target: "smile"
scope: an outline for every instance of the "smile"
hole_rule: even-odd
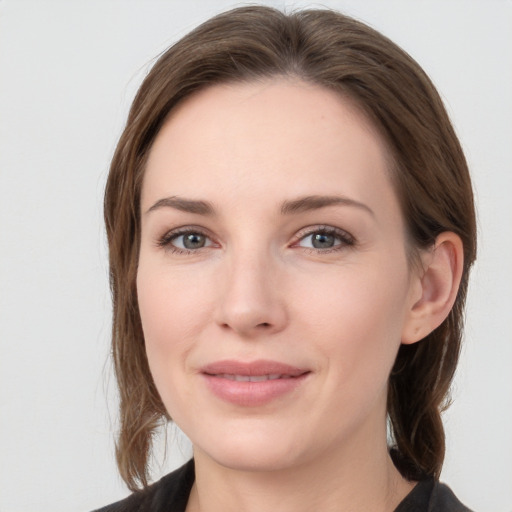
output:
[[[293,396],[293,392],[305,381],[312,372],[308,369],[301,368],[275,361],[263,360],[248,362],[226,360],[212,363],[201,368],[201,374],[206,384],[207,390],[215,396],[223,401],[238,407],[262,407],[279,399],[283,400],[288,396]]]
[[[241,382],[261,382],[271,380],[281,379],[286,378],[288,379],[293,377],[289,375],[273,374],[256,376],[258,375],[246,375],[225,374],[213,375],[220,378]]]

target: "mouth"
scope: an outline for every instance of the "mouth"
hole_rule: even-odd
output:
[[[250,362],[244,362],[227,360],[216,362],[205,366],[200,370],[206,382],[208,389],[218,398],[237,406],[246,407],[262,406],[292,393],[306,380],[311,370],[297,367],[273,361],[262,360]]]
[[[239,382],[261,382],[270,380],[274,380],[286,378],[295,378],[289,375],[274,374],[266,375],[246,375],[224,374],[213,374],[212,376],[219,377],[217,378],[222,378]]]
[[[202,367],[200,371],[205,374],[215,376],[226,378],[232,380],[243,380],[247,381],[246,377],[262,380],[274,380],[282,378],[290,378],[297,377],[305,373],[309,372],[309,369],[302,368],[277,361],[267,360],[259,360],[247,362],[235,360],[223,360],[208,364]]]

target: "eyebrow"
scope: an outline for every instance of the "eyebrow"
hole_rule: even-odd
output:
[[[370,207],[363,203],[344,196],[327,196],[314,195],[310,196],[306,196],[295,200],[284,202],[281,208],[281,213],[284,215],[294,214],[326,207],[336,205],[350,206],[360,208],[375,216],[374,212]]]
[[[175,196],[160,199],[147,210],[146,213],[165,207],[173,208],[184,212],[207,216],[212,216],[215,212],[213,206],[208,202],[200,200],[194,200],[182,198]]]
[[[350,198],[343,196],[333,196],[313,195],[299,198],[294,200],[289,200],[282,203],[281,210],[281,215],[290,215],[323,208],[336,205],[350,206],[360,208],[375,216],[373,210],[365,204]],[[175,196],[160,199],[145,212],[148,213],[161,208],[168,207],[176,209],[184,212],[206,216],[211,216],[215,215],[215,210],[213,206],[210,202],[183,198]]]

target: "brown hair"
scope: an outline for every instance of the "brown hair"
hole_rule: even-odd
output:
[[[469,269],[475,257],[476,245],[475,217],[471,184],[465,158],[441,100],[430,80],[415,61],[386,37],[362,23],[336,12],[325,10],[309,10],[286,14],[268,7],[255,6],[235,9],[208,20],[166,51],[155,64],[138,91],[112,161],[105,196],[105,218],[110,254],[110,275],[113,300],[113,355],[120,396],[120,430],[116,446],[117,462],[122,477],[131,489],[147,485],[149,456],[153,433],[169,418],[152,379],[147,361],[136,293],[136,278],[140,237],[139,201],[145,161],[154,139],[170,111],[184,98],[201,89],[220,82],[247,81],[282,75],[291,76],[329,88],[353,99],[382,133],[394,158],[392,174],[413,249],[431,246],[442,231],[453,231],[462,238],[464,249],[464,266],[462,280],[455,304],[447,319],[421,342],[401,346],[389,380],[388,411],[395,462],[404,476],[417,479],[422,475],[439,476],[445,452],[444,432],[440,414],[445,405],[459,355]]]

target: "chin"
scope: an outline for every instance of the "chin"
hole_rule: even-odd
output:
[[[231,433],[220,435],[215,439],[208,439],[203,442],[193,442],[195,455],[203,454],[220,465],[238,471],[259,471],[266,472],[277,471],[299,464],[302,457],[296,450],[297,446],[305,445],[297,441],[293,441],[289,435],[267,435],[255,429],[251,432],[244,435],[240,431],[236,434]],[[254,435],[255,430],[258,434]]]
[[[229,451],[225,450],[206,454],[218,464],[226,468],[237,471],[246,472],[261,472],[265,473],[283,470],[296,465],[295,457],[283,457],[281,453],[276,452],[272,453],[267,452],[263,454],[261,450],[246,450],[242,451],[238,450]]]

